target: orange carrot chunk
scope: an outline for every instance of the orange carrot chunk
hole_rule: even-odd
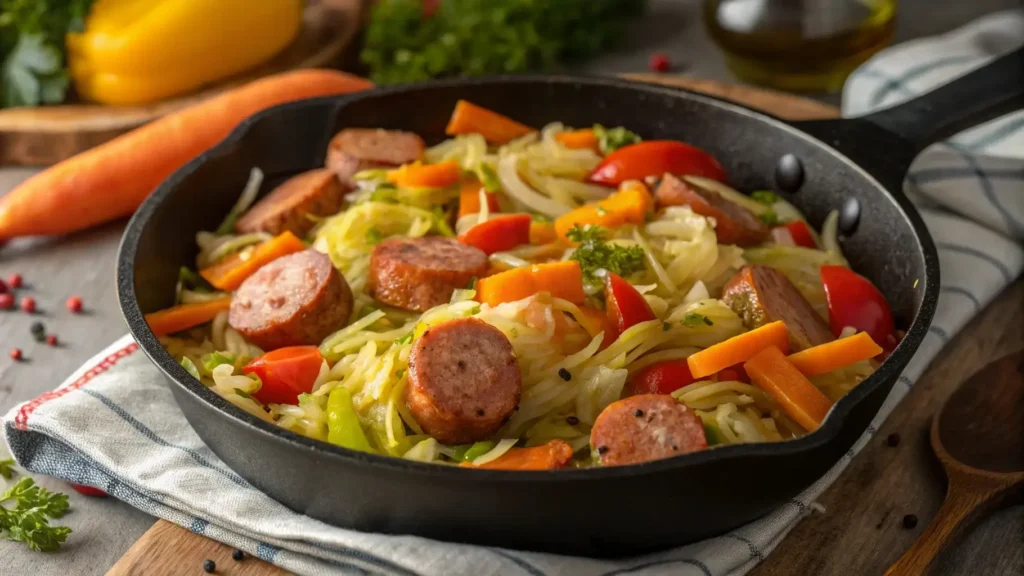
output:
[[[387,180],[398,186],[405,187],[440,188],[451,186],[459,182],[461,175],[461,169],[457,161],[450,160],[437,164],[429,164],[425,165],[418,162],[404,165],[387,173]]]
[[[178,332],[212,321],[219,312],[229,310],[231,299],[229,295],[212,301],[179,305],[145,315],[146,322],[157,337]]]
[[[553,296],[579,304],[583,302],[586,296],[583,289],[581,269],[577,261],[559,261],[516,268],[480,279],[476,283],[477,301],[494,306],[506,302],[513,302],[541,292],[548,292]]]
[[[212,285],[221,290],[232,291],[238,288],[244,280],[253,274],[262,266],[280,257],[307,249],[304,243],[288,230],[263,243],[256,246],[249,252],[244,251],[232,254],[199,271],[200,275]]]
[[[692,376],[696,379],[704,378],[736,364],[746,361],[767,347],[775,346],[788,352],[789,348],[789,340],[788,331],[783,321],[776,321],[731,338],[700,351],[688,357],[687,360]]]
[[[505,116],[463,100],[459,100],[456,105],[446,129],[446,135],[472,134],[479,133],[489,142],[503,144],[534,131],[531,127],[519,123]]]
[[[872,358],[883,352],[882,348],[876,344],[869,334],[865,332],[860,332],[855,335],[812,347],[790,355],[788,359],[804,376],[810,377],[831,372],[854,363]]]
[[[645,185],[638,181],[630,181],[623,184],[621,188],[604,200],[579,207],[557,218],[555,222],[555,229],[559,236],[567,239],[567,233],[575,226],[597,225],[608,228],[614,228],[627,223],[642,224],[653,205],[653,198]]]
[[[831,408],[832,402],[821,392],[789,361],[781,350],[774,346],[769,346],[754,356],[743,365],[754,385],[764,390],[778,402],[786,414],[808,431],[812,431],[819,427]]]
[[[553,242],[558,239],[557,233],[553,223],[549,222],[532,221],[530,227],[530,244],[548,244]]]
[[[285,102],[320,96],[346,93],[370,88],[374,85],[367,80],[337,71],[309,69],[283,73],[254,81],[159,119],[53,166],[27,180],[0,200],[0,240],[29,235],[58,235],[85,229],[97,224],[132,214],[157,185],[194,157],[221,141],[243,120],[260,111]]]
[[[481,211],[480,190],[484,186],[477,179],[473,178],[463,181],[460,189],[459,218],[471,214],[477,214]],[[488,210],[491,213],[500,211],[496,193],[484,191],[487,200]]]
[[[573,453],[572,447],[566,441],[555,439],[543,445],[526,448],[512,448],[499,457],[492,461],[481,465],[474,465],[470,462],[461,462],[460,467],[501,470],[550,470],[565,467],[571,460]]]
[[[599,153],[599,142],[597,137],[592,129],[584,129],[575,131],[561,132],[555,135],[556,141],[569,148],[574,149],[591,149]]]

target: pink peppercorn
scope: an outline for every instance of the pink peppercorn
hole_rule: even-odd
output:
[[[30,297],[23,297],[20,301],[20,307],[24,312],[29,313],[34,313],[36,310],[36,302],[34,298]]]
[[[69,311],[76,314],[81,312],[83,308],[83,303],[82,299],[78,296],[72,296],[66,300],[66,306]]]
[[[14,360],[22,360],[23,356],[22,350],[19,348],[15,348],[10,351],[10,357]]]
[[[57,336],[52,334],[46,337],[46,342],[49,346],[53,347],[57,346],[58,342]]]
[[[14,304],[14,296],[9,293],[0,293],[0,310],[9,310],[13,308]]]
[[[659,52],[652,55],[649,61],[649,66],[652,71],[663,73],[668,72],[671,68],[671,63],[668,57],[665,53]]]
[[[13,274],[8,277],[7,283],[11,288],[16,289],[22,287],[23,283],[23,277],[19,274]]]

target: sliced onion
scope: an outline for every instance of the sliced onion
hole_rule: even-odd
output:
[[[509,268],[515,268],[529,266],[529,262],[508,252],[497,252],[489,255],[489,260],[493,263],[497,263]]]
[[[502,456],[516,444],[519,439],[501,439],[493,449],[473,460],[473,465],[478,466],[491,462]]]
[[[517,154],[511,154],[499,160],[498,169],[498,176],[504,190],[512,198],[520,202],[529,208],[546,216],[555,218],[569,212],[571,208],[542,195],[535,191],[522,181],[518,173],[518,166],[521,157]]]
[[[771,229],[771,236],[772,240],[776,245],[789,246],[796,246],[796,243],[789,230],[783,226],[779,226]]]
[[[845,259],[842,254],[841,248],[838,241],[838,229],[839,211],[833,210],[827,216],[822,224],[821,239],[821,245],[824,250],[840,258],[845,265]]]

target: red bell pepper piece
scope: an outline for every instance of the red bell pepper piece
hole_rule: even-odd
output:
[[[83,495],[93,497],[107,497],[107,493],[101,489],[90,486],[77,484],[73,483],[69,483],[72,488],[77,492]]]
[[[818,248],[806,223],[799,220],[794,220],[783,225],[789,232],[797,246],[809,248]]]
[[[830,265],[821,267],[821,275],[824,289],[828,303],[830,326],[834,334],[838,337],[845,326],[852,326],[859,331],[867,332],[875,342],[882,343],[887,342],[894,329],[894,323],[891,310],[885,298],[871,282],[862,276],[843,266]]]
[[[497,252],[505,251],[530,242],[530,228],[532,217],[527,214],[513,214],[495,217],[472,227],[459,237],[459,241],[465,244],[477,247],[488,255]]]
[[[612,342],[624,331],[630,327],[639,323],[652,320],[656,318],[643,296],[628,282],[619,275],[608,272],[605,282],[606,308],[610,326],[610,332],[608,342]]]
[[[695,381],[689,369],[686,359],[667,360],[653,364],[642,369],[631,377],[629,381],[629,387],[631,394],[668,394]]]
[[[724,183],[727,179],[725,171],[717,160],[708,153],[700,149],[681,142],[680,141],[647,141],[621,148],[606,156],[587,178],[593,183],[611,186],[617,186],[626,180],[641,180],[649,176],[659,177],[667,172],[676,175],[689,175],[710,178]]]
[[[292,346],[271,351],[255,359],[241,370],[246,374],[256,374],[262,381],[262,388],[252,395],[262,403],[297,404],[299,394],[310,393],[318,375],[323,359],[317,346]]]

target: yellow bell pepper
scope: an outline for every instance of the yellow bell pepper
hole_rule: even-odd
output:
[[[293,41],[301,29],[303,0],[97,0],[86,19],[84,32],[68,35],[66,40],[69,57],[69,69],[78,94],[87,100],[112,105],[140,105],[189,92],[209,83],[252,68],[270,59]]]

